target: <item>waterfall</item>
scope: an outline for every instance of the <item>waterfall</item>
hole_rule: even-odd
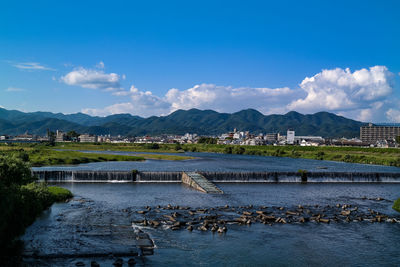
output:
[[[124,182],[182,182],[182,172],[147,172],[125,171],[74,171],[70,170],[60,171],[50,171],[38,170],[33,172],[41,181],[52,182],[113,182],[117,181]],[[302,182],[302,174],[299,172],[198,172],[212,182],[251,182],[274,183],[282,182],[287,183],[293,182],[297,183]],[[363,173],[359,172],[306,172],[307,182],[311,183],[336,182],[350,182],[354,183],[363,182],[371,183],[388,182],[386,183],[400,182],[400,173],[371,173],[367,172]]]
[[[182,180],[182,172],[139,172],[136,181],[139,182],[181,182]]]
[[[33,171],[33,173],[39,180],[49,182],[112,182],[116,181],[125,182],[131,182],[135,180],[135,175],[133,172],[121,171]]]

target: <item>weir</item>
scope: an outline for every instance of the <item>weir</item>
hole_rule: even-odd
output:
[[[347,182],[360,183],[364,182],[369,183],[395,183],[400,182],[400,173],[385,173],[363,172],[196,172],[211,182],[220,183],[228,182],[239,183],[253,182],[251,183],[289,183],[291,182],[298,183],[302,182],[317,183]],[[36,170],[32,172],[42,181],[51,182],[182,182],[183,172],[154,172],[120,171],[94,171],[52,170]]]

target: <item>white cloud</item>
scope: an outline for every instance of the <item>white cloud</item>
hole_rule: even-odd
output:
[[[61,77],[61,81],[69,85],[78,86],[85,88],[95,89],[116,90],[121,89],[120,82],[120,75],[113,73],[108,74],[101,70],[97,70],[87,69],[81,67],[69,72],[66,76]]]
[[[352,72],[348,68],[344,69],[338,68],[330,70],[325,70],[311,77],[307,77],[301,82],[300,87],[306,94],[305,98],[298,99],[290,103],[287,107],[288,110],[296,110],[300,112],[306,112],[329,111],[344,114],[342,115],[365,121],[376,119],[383,119],[384,112],[381,111],[384,103],[389,105],[388,98],[393,92],[394,88],[394,84],[393,74],[384,66],[375,66],[368,69],[363,69]]]
[[[313,113],[321,111],[329,111],[350,118],[363,121],[400,121],[394,93],[394,75],[384,66],[375,66],[368,69],[362,69],[352,72],[348,69],[337,68],[323,71],[311,77],[307,77],[302,81],[297,89],[291,89],[287,87],[277,88],[263,88],[220,86],[213,84],[199,84],[184,90],[173,88],[169,90],[162,96],[158,96],[149,91],[141,91],[133,86],[129,90],[113,92],[113,95],[125,98],[123,102],[98,109],[86,109],[82,111],[94,115],[106,115],[120,113],[129,113],[145,117],[153,115],[166,115],[178,109],[188,109],[192,108],[207,109],[230,113],[249,108],[254,108],[265,114],[281,114],[293,110],[304,113]]]
[[[234,112],[251,107],[259,110],[264,113],[270,113],[275,111],[284,102],[285,104],[292,99],[295,93],[288,88],[279,88],[275,89],[263,88],[251,88],[247,87],[237,88],[222,86],[217,86],[213,84],[201,84],[185,90],[171,89],[162,97],[157,96],[149,91],[139,91],[136,87],[132,86],[129,91],[122,91],[114,92],[113,95],[120,96],[130,96],[130,102],[114,104],[103,109],[84,109],[83,112],[95,115],[102,115],[122,113],[129,113],[146,117],[154,115],[166,115],[178,109],[188,109],[192,108],[207,109],[212,109],[221,112]]]
[[[7,92],[20,92],[25,91],[25,89],[14,87],[8,87],[8,88],[4,90]]]
[[[234,112],[251,107],[265,113],[271,113],[271,109],[279,107],[284,102],[293,97],[293,91],[286,87],[273,89],[267,88],[254,88],[246,87],[234,88],[230,86],[217,86],[213,84],[200,84],[188,89],[181,91],[177,89],[171,89],[166,93],[165,98],[166,101],[171,104],[171,110],[196,108],[203,109],[212,109],[221,112]]]
[[[17,63],[13,64],[13,66],[19,69],[26,70],[47,70],[54,71],[55,69],[44,66],[37,62],[23,62],[21,63]]]
[[[103,61],[100,61],[97,65],[96,63],[96,67],[100,69],[104,69],[105,67],[105,65]]]
[[[400,122],[400,110],[395,110],[397,109],[390,108],[386,113],[386,114],[390,121],[395,122]]]

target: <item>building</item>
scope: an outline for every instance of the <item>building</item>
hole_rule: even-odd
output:
[[[277,142],[279,138],[279,134],[277,133],[267,133],[264,138],[266,138],[264,139],[268,142]]]
[[[398,125],[375,125],[371,123],[368,124],[370,125],[360,127],[360,137],[361,141],[370,144],[374,144],[379,141],[388,140],[392,140],[399,136],[400,136],[400,126]]]
[[[64,142],[66,139],[66,134],[64,132],[57,130],[56,133],[56,137],[55,141],[58,142]]]
[[[294,144],[295,140],[295,131],[291,130],[288,130],[287,133],[287,144]]]
[[[80,142],[85,143],[93,143],[98,141],[97,136],[93,135],[85,134],[81,134],[79,137]]]

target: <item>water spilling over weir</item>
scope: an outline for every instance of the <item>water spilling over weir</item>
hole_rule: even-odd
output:
[[[215,182],[227,182],[242,183],[251,182],[272,183],[307,182],[328,183],[332,182],[379,183],[393,183],[400,182],[400,173],[346,172],[254,172],[202,172],[197,172],[202,175],[210,181]],[[182,172],[161,172],[111,171],[96,171],[50,170],[36,170],[32,172],[42,181],[51,182],[157,182],[182,182]]]

